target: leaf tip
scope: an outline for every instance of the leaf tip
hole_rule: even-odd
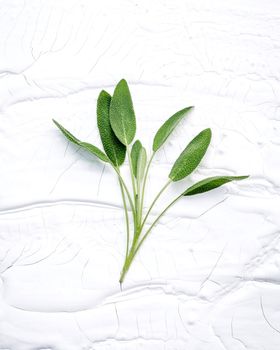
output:
[[[127,88],[128,84],[126,80],[127,79],[122,78],[118,83],[117,86],[126,86]]]
[[[60,124],[53,118],[52,117],[52,122],[59,128],[60,128]]]
[[[209,144],[212,138],[212,132],[211,128],[205,128],[207,129],[203,130],[203,133],[207,135],[209,139]]]
[[[189,106],[187,107],[186,107],[179,112],[182,112],[186,114],[195,108],[193,107],[195,106]]]
[[[106,97],[111,95],[107,92],[107,91],[103,89],[103,91],[102,89],[99,95],[100,96],[106,96]]]
[[[250,175],[245,175],[243,176],[239,176],[237,180],[242,180],[246,179],[250,177]]]

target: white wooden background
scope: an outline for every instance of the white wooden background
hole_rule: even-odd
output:
[[[280,134],[280,84],[280,2],[276,0],[228,0],[158,0],[152,1],[74,0],[0,0],[0,267],[0,350],[150,350],[278,350],[280,346],[280,246],[279,238]],[[51,122],[51,117],[58,120],[82,139],[100,145],[96,123],[96,101],[99,91],[104,88],[111,92],[121,78],[127,79],[131,89],[138,121],[138,136],[149,150],[155,131],[171,114],[186,106],[195,105],[195,110],[183,123],[156,158],[148,185],[148,203],[164,183],[172,163],[189,140],[203,128],[212,127],[213,137],[210,149],[197,172],[187,180],[172,188],[152,214],[161,209],[176,192],[190,183],[206,176],[226,174],[251,174],[250,180],[228,185],[207,194],[184,199],[174,207],[155,229],[132,266],[121,293],[118,280],[125,247],[123,213],[116,179],[111,170],[65,141]]]

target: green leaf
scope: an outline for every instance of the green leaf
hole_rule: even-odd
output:
[[[207,150],[208,147],[211,140],[211,129],[207,128],[199,133],[186,147],[175,162],[170,172],[169,177],[172,181],[178,181],[184,178],[193,172],[199,164]]]
[[[183,195],[185,196],[189,196],[198,194],[206,192],[212,190],[225,184],[232,181],[238,180],[242,180],[247,178],[250,176],[216,176],[214,177],[210,177],[200,181],[190,187],[185,191]]]
[[[102,90],[98,97],[97,104],[97,122],[100,135],[104,150],[108,157],[114,165],[118,167],[123,164],[126,154],[126,148],[119,140],[115,135],[113,131],[110,123],[109,112],[110,108],[111,96],[106,91]]]
[[[141,147],[139,154],[138,160],[137,163],[137,174],[136,176],[138,181],[140,182],[142,179],[144,175],[145,170],[147,161],[147,156],[146,151],[144,147]]]
[[[153,151],[156,152],[164,143],[179,123],[188,113],[193,107],[192,106],[183,109],[179,111],[173,115],[160,127],[155,136],[153,142]]]
[[[93,145],[89,143],[85,142],[83,142],[78,139],[60,124],[55,120],[53,119],[54,124],[56,125],[67,139],[73,143],[79,146],[96,156],[101,160],[105,162],[109,162],[109,159],[100,149]]]
[[[129,145],[133,141],[136,131],[136,121],[131,97],[129,89],[126,81],[123,78],[117,85],[114,92],[111,102],[110,109],[110,122],[113,130],[115,134],[119,141],[125,145]]]
[[[142,145],[140,141],[138,140],[136,140],[133,145],[132,147],[131,154],[131,159],[133,175],[136,177],[137,175],[137,164],[140,151],[142,147]]]

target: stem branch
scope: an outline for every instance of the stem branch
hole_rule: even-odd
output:
[[[140,241],[135,250],[132,259],[133,259],[136,254],[143,243],[152,229],[156,224],[169,208],[173,206],[177,200],[179,200],[183,195],[183,193],[182,193],[173,200],[159,215],[151,225],[148,230],[147,230],[145,234]]]
[[[120,180],[122,184],[127,195],[131,208],[132,211],[135,216],[135,209],[134,204],[131,197],[130,193],[125,183],[125,182],[122,177],[118,168],[116,168],[113,164],[113,167],[117,174],[119,179],[119,182]]]
[[[154,151],[150,158],[148,163],[146,169],[144,176],[142,190],[141,197],[140,210],[141,214],[142,214],[144,202],[144,198],[145,192],[146,183],[147,179],[150,166],[155,154]]]
[[[127,207],[125,195],[123,185],[119,177],[119,181],[121,192],[124,208],[125,215],[126,227],[126,255],[125,253],[126,259],[127,259],[129,247],[130,237],[130,235],[129,220]]]
[[[148,217],[152,209],[157,201],[161,195],[170,184],[173,181],[169,180],[162,188],[155,197],[148,210],[145,216],[141,226],[141,230],[143,228]]]

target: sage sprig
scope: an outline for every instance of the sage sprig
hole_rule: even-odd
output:
[[[149,226],[145,223],[162,193],[174,182],[182,180],[191,174],[198,166],[202,160],[210,144],[212,132],[209,128],[202,131],[190,141],[174,163],[170,171],[168,180],[144,212],[144,199],[147,179],[151,163],[157,151],[161,148],[177,126],[189,113],[193,108],[192,106],[184,108],[173,115],[161,126],[154,136],[152,150],[148,160],[147,153],[141,142],[137,139],[132,145],[136,132],[136,120],[131,95],[127,82],[123,78],[116,86],[112,97],[106,91],[102,90],[97,101],[97,123],[104,152],[90,143],[81,141],[56,121],[52,120],[66,138],[71,142],[89,152],[104,162],[110,164],[118,177],[125,215],[126,239],[126,247],[124,261],[119,280],[121,286],[136,254],[154,227],[165,213],[171,207],[181,198],[203,193],[212,190],[232,181],[245,179],[249,176],[215,176],[204,179],[196,183],[185,190],[165,207]],[[123,164],[127,157],[130,171],[130,187],[126,182],[121,173],[120,168]]]

